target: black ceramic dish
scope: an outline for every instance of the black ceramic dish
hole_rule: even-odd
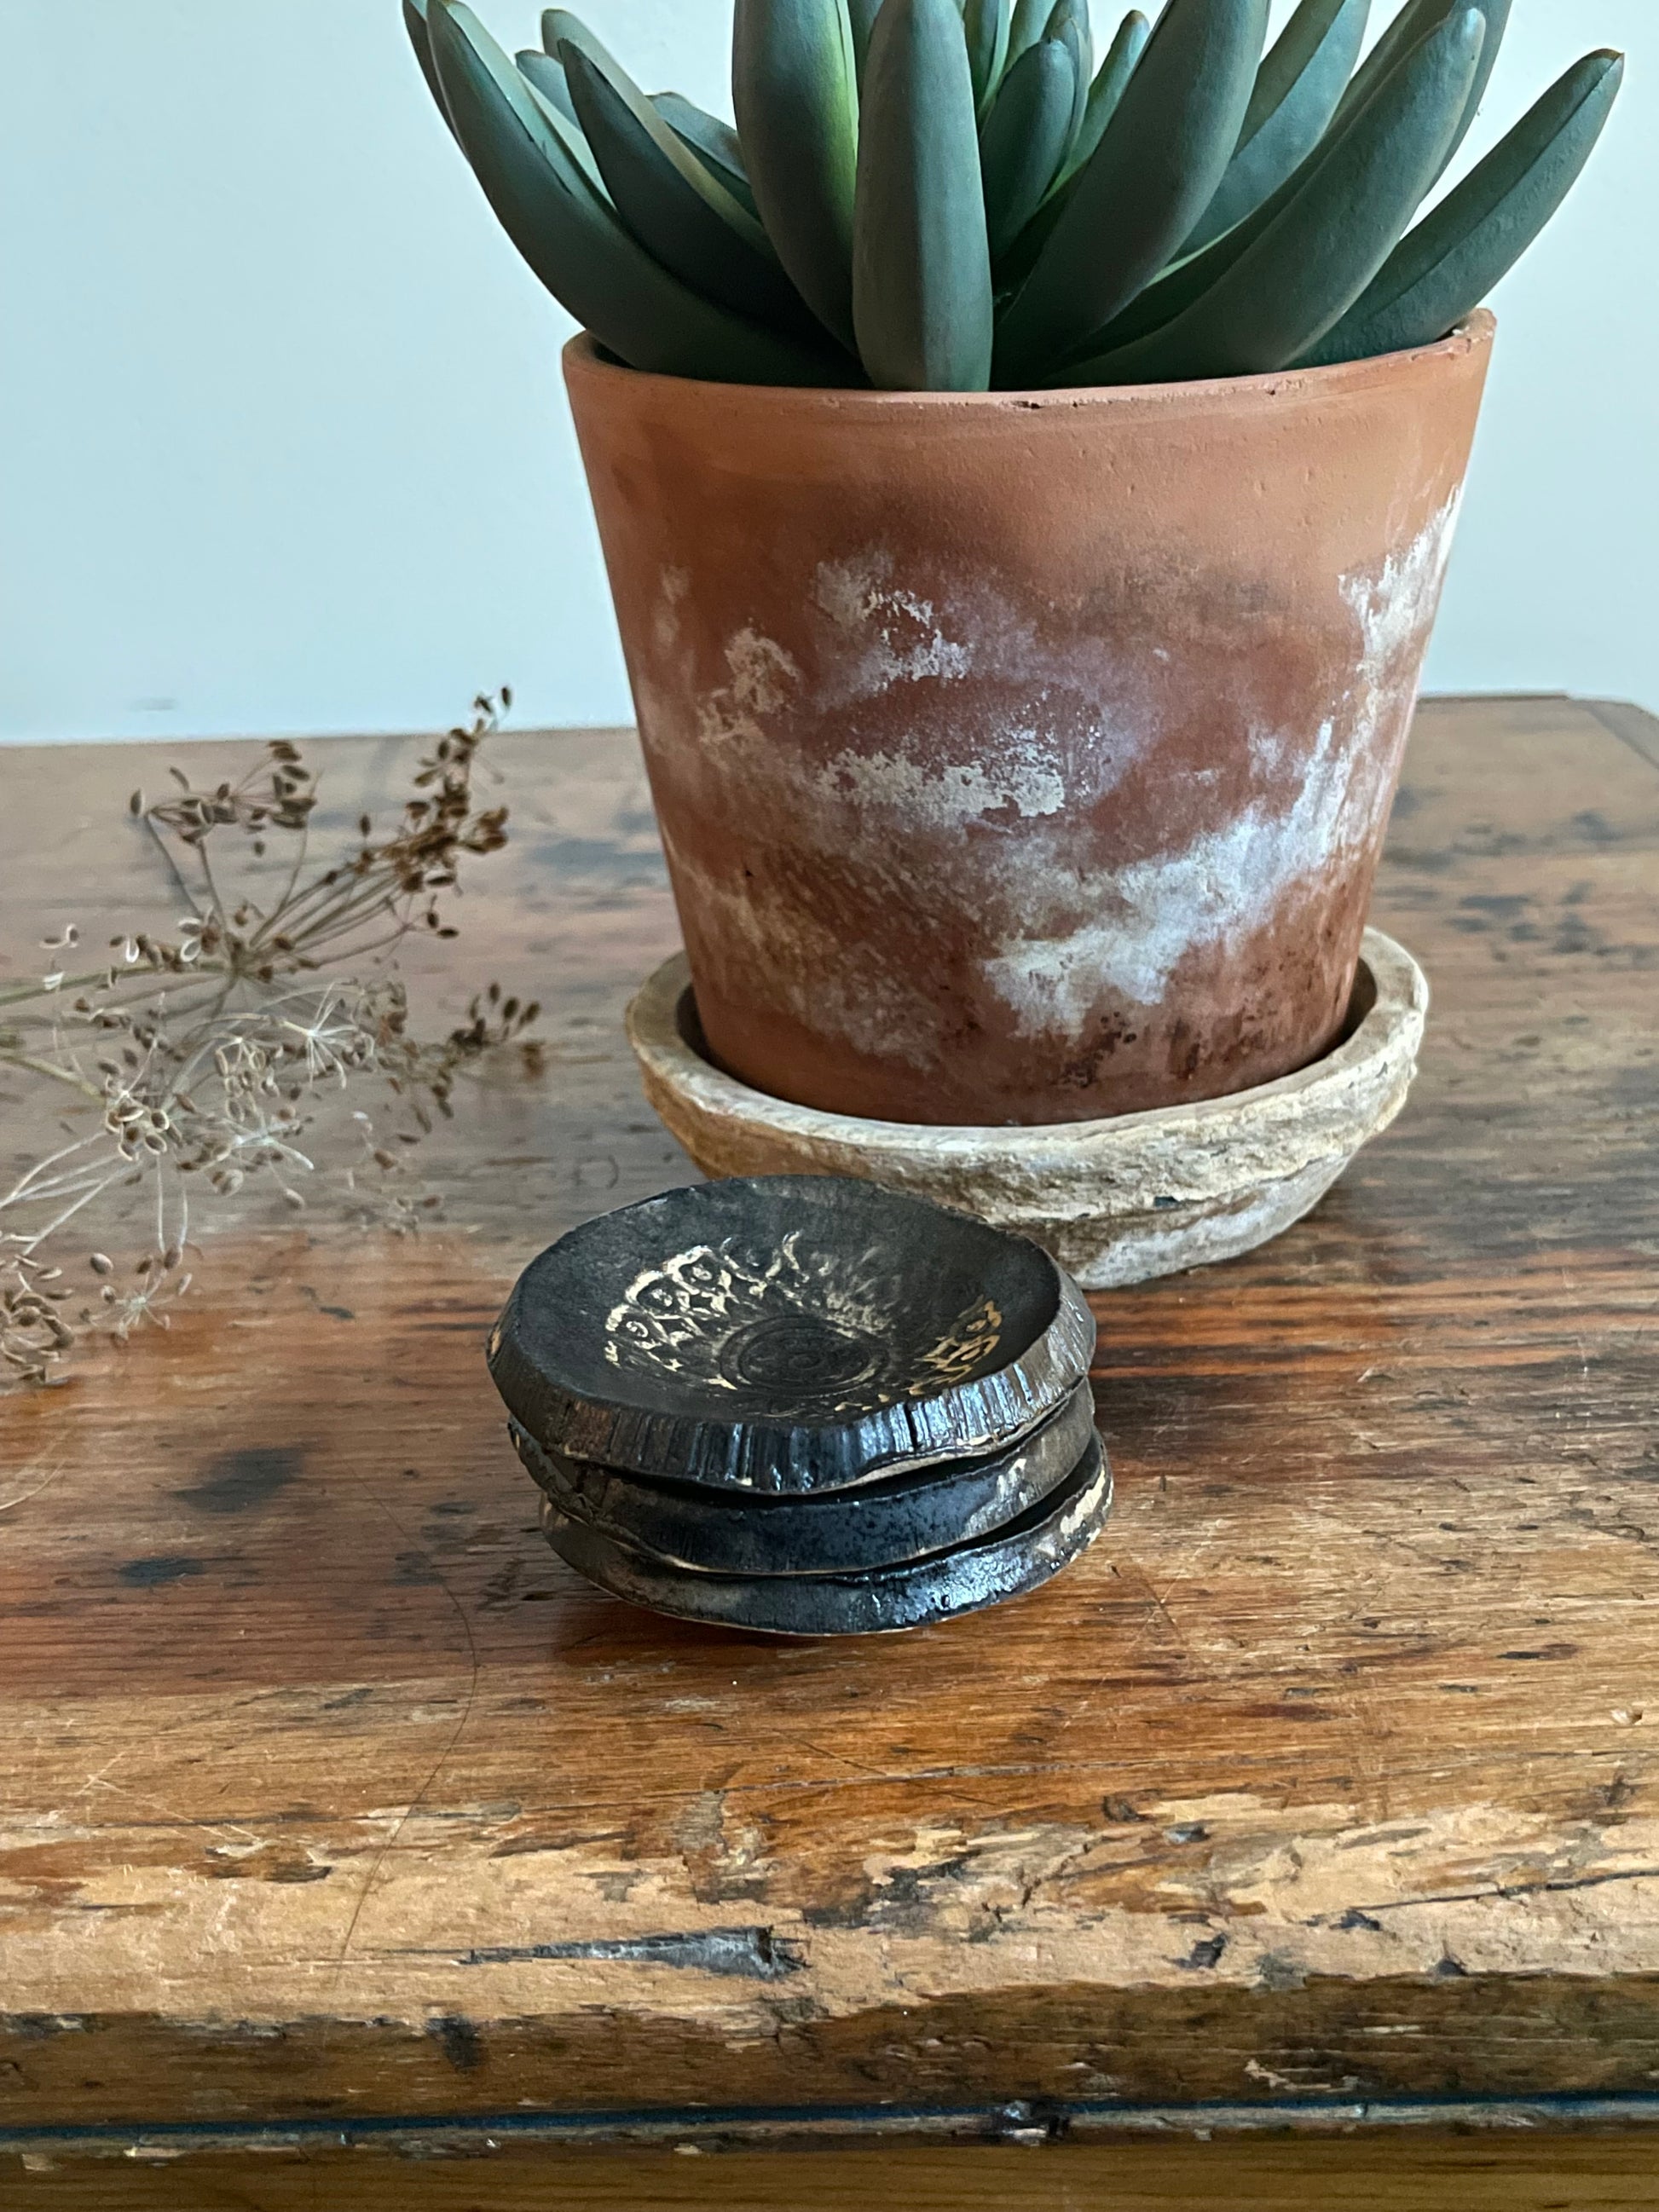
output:
[[[1079,1463],[1093,1432],[1093,1400],[1087,1383],[1078,1386],[1064,1406],[1011,1452],[969,1462],[951,1462],[840,1492],[796,1498],[757,1498],[631,1475],[543,1450],[515,1422],[512,1432],[523,1463],[562,1515],[673,1565],[741,1577],[861,1571],[915,1560],[1005,1527],[1062,1485]]]
[[[690,1187],[606,1215],[570,1233],[526,1269],[489,1341],[490,1370],[514,1419],[544,1449],[634,1474],[754,1492],[797,1495],[850,1487],[904,1468],[994,1454],[1016,1442],[1059,1407],[1087,1372],[1096,1327],[1079,1290],[1039,1246],[942,1208],[855,1180],[799,1176],[726,1180]]]
[[[927,1559],[860,1573],[731,1577],[675,1567],[563,1515],[544,1494],[541,1525],[556,1551],[586,1577],[615,1595],[665,1613],[694,1620],[773,1634],[806,1637],[890,1632],[921,1626],[1000,1603],[1041,1586],[1081,1553],[1098,1533],[1109,1511],[1113,1482],[1097,1437],[1063,1485],[1011,1525]]]

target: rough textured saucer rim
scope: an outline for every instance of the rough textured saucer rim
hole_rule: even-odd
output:
[[[990,1371],[839,1421],[805,1424],[676,1413],[600,1401],[550,1372],[519,1328],[528,1279],[550,1254],[611,1216],[579,1225],[524,1269],[488,1342],[489,1368],[508,1412],[541,1446],[624,1470],[733,1492],[801,1495],[847,1489],[907,1469],[982,1455],[1012,1446],[1050,1415],[1089,1372],[1097,1325],[1075,1283],[1039,1242],[919,1190],[886,1191],[907,1206],[926,1206],[981,1236],[1000,1237],[1053,1271],[1054,1310],[1043,1331]],[[690,1184],[617,1211],[630,1213],[710,1188]],[[821,1188],[823,1177],[786,1173],[740,1179],[755,1184],[801,1182]],[[866,1201],[883,1191],[869,1176],[841,1177]]]
[[[1113,1504],[1115,1479],[1097,1433],[1076,1468],[1054,1494],[1050,1512],[1034,1527],[1002,1529],[921,1562],[844,1576],[740,1577],[686,1571],[658,1561],[563,1516],[544,1493],[540,1523],[549,1542],[568,1565],[608,1594],[655,1612],[707,1626],[792,1638],[893,1633],[942,1622],[1027,1595],[1054,1577],[1086,1551],[1104,1526]],[[801,1615],[810,1607],[817,1615],[811,1625],[802,1625]]]
[[[991,1534],[1028,1512],[1073,1476],[1094,1431],[1093,1395],[1085,1381],[1034,1433],[993,1457],[895,1473],[882,1485],[801,1497],[754,1497],[659,1482],[546,1451],[515,1421],[508,1425],[525,1469],[565,1518],[583,1522],[600,1534],[689,1571],[751,1577],[865,1573],[905,1564]],[[598,1496],[580,1486],[598,1485]]]
[[[1365,932],[1355,995],[1369,987],[1372,999],[1345,1039],[1319,1060],[1275,1082],[1220,1097],[1093,1121],[1027,1126],[984,1127],[882,1122],[836,1115],[774,1099],[713,1066],[681,1033],[678,1012],[690,978],[683,952],[651,975],[628,1009],[627,1029],[651,1105],[704,1172],[714,1176],[789,1170],[854,1175],[975,1212],[994,1225],[1039,1241],[1085,1289],[1112,1288],[1239,1255],[1277,1237],[1315,1206],[1364,1143],[1387,1127],[1406,1103],[1430,1006],[1428,981],[1409,951],[1374,927]]]

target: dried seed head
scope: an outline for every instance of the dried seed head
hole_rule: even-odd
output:
[[[472,1009],[467,1030],[431,1043],[410,1036],[404,992],[380,964],[386,940],[421,927],[439,940],[457,935],[441,912],[461,854],[494,851],[505,837],[505,810],[475,810],[471,787],[479,744],[498,717],[498,700],[480,693],[469,726],[451,731],[418,765],[416,796],[377,841],[371,816],[358,817],[359,847],[323,869],[295,877],[270,907],[238,892],[222,898],[225,862],[196,859],[228,826],[245,834],[240,852],[263,858],[266,829],[293,835],[313,817],[316,783],[293,744],[273,742],[257,772],[198,791],[176,769],[172,796],[155,805],[136,791],[131,806],[172,849],[200,902],[165,940],[136,928],[113,939],[104,980],[75,1000],[75,1012],[107,1040],[95,1068],[104,1091],[105,1135],[88,1139],[83,1126],[64,1125],[71,1146],[101,1143],[109,1190],[148,1188],[171,1212],[165,1177],[196,1174],[198,1202],[226,1201],[262,1170],[295,1212],[305,1206],[295,1175],[330,1163],[308,1133],[321,1112],[320,1085],[356,1087],[370,1072],[411,1112],[412,1127],[388,1132],[377,1150],[370,1117],[353,1105],[365,1145],[392,1179],[358,1215],[407,1232],[436,1202],[397,1193],[398,1160],[449,1107],[453,1073],[461,1059],[506,1038],[531,1012],[497,989]],[[146,1322],[165,1322],[155,1304],[183,1291],[183,1227],[142,1264],[113,1259],[101,1249],[80,1255],[99,1281],[95,1300],[82,1304],[68,1287],[46,1287],[52,1272],[0,1251],[0,1350],[20,1378],[44,1377],[80,1329],[122,1337]],[[374,954],[369,981],[350,981],[354,957]],[[69,928],[45,949],[66,950],[79,934]]]

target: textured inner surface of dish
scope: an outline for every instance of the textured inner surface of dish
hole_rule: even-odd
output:
[[[905,1266],[891,1251],[832,1249],[791,1232],[774,1251],[734,1238],[695,1246],[641,1272],[605,1318],[605,1359],[617,1370],[650,1370],[702,1395],[717,1393],[735,1413],[775,1417],[861,1412],[974,1378],[994,1364],[1003,1341],[1004,1316],[992,1297],[973,1297],[927,1343],[918,1339],[909,1311]]]
[[[831,1177],[804,1176],[699,1186],[623,1210],[571,1235],[528,1269],[515,1296],[516,1328],[526,1352],[550,1379],[586,1401],[724,1422],[836,1423],[945,1394],[1006,1369],[1041,1340],[1059,1311],[1060,1278],[1038,1249],[922,1201]]]

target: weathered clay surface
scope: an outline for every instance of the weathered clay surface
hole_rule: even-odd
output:
[[[1315,1066],[1238,1096],[1094,1121],[1024,1128],[921,1126],[834,1115],[770,1098],[714,1067],[684,1032],[689,969],[682,955],[657,970],[629,1008],[629,1028],[648,1098],[672,1133],[711,1176],[805,1171],[859,1176],[966,1210],[1041,1242],[1086,1289],[1116,1287],[1241,1255],[1279,1236],[1318,1202],[1361,1147],[1399,1114],[1414,1074],[1429,1002],[1426,979],[1407,951],[1379,932],[1366,931],[1357,1008],[1370,1002],[1349,1037]]]
[[[1080,1121],[1227,1095],[1304,1067],[1331,1046],[1347,1008],[1375,866],[1448,556],[1494,325],[1484,313],[1453,338],[1422,351],[1305,374],[1141,389],[966,396],[762,392],[638,375],[574,344],[566,368],[617,607],[665,845],[708,1046],[720,1064],[773,1096],[848,1115],[908,1122],[988,1125]]]

